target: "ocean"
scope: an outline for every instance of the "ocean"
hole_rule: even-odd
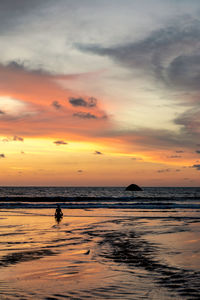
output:
[[[149,187],[143,188],[143,191],[135,192],[125,191],[125,187],[0,187],[0,208],[51,208],[55,207],[55,203],[60,202],[63,208],[130,208],[158,209],[159,208],[168,209],[166,208],[182,209],[186,208],[191,209],[200,209],[200,188],[170,187]]]
[[[140,192],[127,192],[124,187],[0,187],[0,299],[119,299],[200,299],[200,188],[172,187],[146,187]],[[64,215],[61,220],[56,220],[54,216],[55,208],[59,202]]]

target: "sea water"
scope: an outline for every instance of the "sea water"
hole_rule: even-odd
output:
[[[127,299],[199,299],[200,289],[200,188],[146,188],[141,192],[126,192],[124,188],[115,187],[0,187],[0,299]],[[59,222],[54,219],[55,206],[59,202],[65,216]]]
[[[37,187],[31,186],[29,187],[0,187],[0,197],[10,196],[13,197],[17,196],[24,197],[24,196],[31,197],[54,197],[58,196],[69,197],[99,197],[97,198],[106,197],[111,197],[115,198],[126,197],[131,197],[134,195],[138,197],[144,197],[149,198],[156,197],[154,198],[177,197],[181,198],[186,197],[200,197],[200,187],[144,187],[142,191],[138,192],[134,192],[125,191],[125,187]]]
[[[56,205],[51,203],[61,202],[63,208],[113,208],[111,209],[120,208],[136,208],[155,209],[159,208],[168,209],[170,208],[175,209],[200,209],[200,188],[188,188],[178,187],[174,188],[168,187],[161,187],[157,188],[155,187],[143,188],[143,191],[136,192],[126,191],[124,187],[0,187],[0,208],[52,208]]]

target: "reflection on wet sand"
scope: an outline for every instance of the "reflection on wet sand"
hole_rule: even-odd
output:
[[[145,270],[149,272],[154,279],[156,283],[177,292],[179,295],[184,296],[190,297],[193,299],[198,299],[200,291],[200,272],[191,272],[187,270],[171,266],[160,262],[156,257],[159,250],[159,247],[142,239],[138,234],[131,229],[130,231],[122,232],[112,231],[101,234],[102,239],[99,243],[101,249],[100,251],[100,255],[105,258],[114,260],[117,264],[124,264],[128,265],[128,268],[140,268]]]
[[[43,258],[41,257],[48,256],[56,254],[52,251],[48,249],[42,249],[40,250],[28,251],[16,252],[9,254],[6,255],[2,257],[1,256],[0,267],[5,267],[10,265],[33,260]]]
[[[72,299],[166,299],[198,299],[200,291],[200,274],[198,268],[189,270],[182,264],[177,265],[176,255],[172,253],[171,237],[176,239],[181,232],[183,240],[173,246],[174,253],[180,250],[180,245],[189,245],[185,252],[184,259],[194,254],[188,234],[191,229],[191,224],[183,218],[172,219],[167,215],[165,219],[156,218],[133,217],[131,212],[122,213],[117,216],[109,216],[106,211],[76,211],[77,216],[73,216],[73,211],[68,211],[68,217],[57,223],[49,210],[44,210],[42,214],[38,215],[38,211],[29,211],[28,216],[26,211],[14,212],[7,216],[3,214],[1,229],[0,269],[1,279],[0,283],[1,299],[61,299],[65,298]],[[196,221],[192,239],[197,241],[199,233],[199,223]],[[170,262],[164,259],[170,254]]]
[[[55,219],[58,225],[60,223],[63,217],[64,216],[56,216],[55,214]]]

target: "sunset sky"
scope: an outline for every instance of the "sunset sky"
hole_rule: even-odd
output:
[[[125,186],[131,183],[136,183],[142,186],[200,186],[200,0],[194,0],[7,0],[0,3],[0,185],[87,186]]]

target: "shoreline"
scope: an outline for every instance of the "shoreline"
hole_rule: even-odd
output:
[[[184,196],[176,197],[170,196],[166,197],[160,196],[154,197],[156,196],[134,196],[130,195],[132,196],[124,196],[114,197],[104,196],[100,197],[86,196],[73,196],[75,197],[69,196],[17,196],[4,196],[0,197],[0,202],[4,202],[8,201],[13,202],[62,202],[69,202],[100,201],[112,202],[117,201],[126,202],[138,200],[144,201],[157,201],[161,200],[168,201],[179,201],[196,200],[200,200],[200,196],[192,196],[182,197]]]

